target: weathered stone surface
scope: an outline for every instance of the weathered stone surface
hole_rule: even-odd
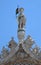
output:
[[[20,13],[18,11],[19,15],[18,15],[19,20],[18,20],[18,32],[17,33],[18,33],[18,38],[19,38],[19,41],[18,44],[15,41],[12,37],[11,41],[10,41],[8,46],[9,47],[8,50],[4,46],[0,55],[0,65],[41,65],[41,50],[39,49],[39,47],[36,46],[35,47],[32,46],[35,44],[35,41],[31,37],[29,34],[28,37],[26,39],[24,39],[25,35],[24,33],[25,33],[25,29],[24,30],[25,22],[26,21],[24,15],[23,15],[23,8],[20,8]],[[19,18],[20,15],[20,18]],[[10,50],[9,50],[10,49]],[[8,50],[9,50],[9,51]]]

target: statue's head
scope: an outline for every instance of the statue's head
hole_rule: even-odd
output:
[[[24,9],[25,8],[20,8],[19,11],[21,13],[23,13]]]

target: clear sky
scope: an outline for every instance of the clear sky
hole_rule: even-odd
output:
[[[8,43],[10,40],[12,36],[13,36],[16,42],[18,42],[17,35],[17,22],[16,18],[15,11],[17,7],[18,4],[20,6],[18,7],[23,7],[25,11],[24,12],[24,13],[26,17],[26,22],[27,20],[26,25],[26,36],[31,35],[31,36],[35,41],[38,46],[41,47],[41,0],[0,0],[0,51],[4,45],[5,46],[6,46],[10,43]]]

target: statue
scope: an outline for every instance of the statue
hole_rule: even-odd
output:
[[[16,16],[18,14],[17,18],[18,20],[18,28],[24,28],[26,20],[24,14],[23,13],[24,9],[22,8],[17,8],[16,11]]]
[[[25,28],[24,28],[26,21],[25,17],[23,13],[24,9],[22,8],[17,8],[16,11],[16,16],[18,23],[18,30],[17,34],[18,34],[19,43],[23,42],[23,41],[25,37]]]

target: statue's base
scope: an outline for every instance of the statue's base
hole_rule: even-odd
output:
[[[24,28],[20,28],[19,30],[18,28],[18,38],[21,43],[24,39],[25,37],[25,29]]]

